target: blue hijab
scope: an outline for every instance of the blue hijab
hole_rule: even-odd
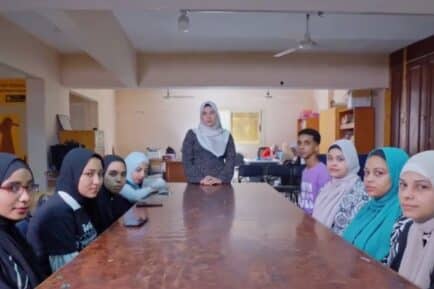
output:
[[[133,180],[132,179],[132,175],[133,173],[142,163],[149,164],[149,160],[147,156],[144,153],[140,152],[131,152],[125,159],[126,166],[127,170],[127,174],[126,179],[127,179],[127,183],[131,185],[133,188],[138,189],[142,187],[142,184],[135,184]]]
[[[363,206],[344,232],[342,237],[347,241],[366,253],[376,260],[380,261],[388,254],[390,246],[390,237],[392,230],[394,224],[402,214],[398,198],[399,182],[399,178],[401,170],[408,158],[407,153],[401,149],[389,147],[373,150],[369,155],[368,158],[382,153],[384,155],[392,184],[390,189],[383,197],[376,199],[372,199]]]

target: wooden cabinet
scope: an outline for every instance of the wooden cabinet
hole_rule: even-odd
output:
[[[335,107],[336,108],[331,108],[320,112],[319,123],[319,131],[321,135],[320,153],[322,154],[327,153],[329,146],[339,138],[340,133],[339,112],[345,110],[345,108]]]
[[[343,110],[339,112],[339,139],[349,139],[353,141],[357,150],[358,154],[367,154],[374,148],[375,144],[375,115],[374,108],[370,107],[358,107],[351,109]]]
[[[302,119],[298,119],[297,123],[297,127],[298,131],[302,130],[303,129],[309,128],[317,130],[319,130],[319,117],[309,117],[311,118]]]
[[[433,124],[434,104],[434,36],[433,36],[394,53],[390,56],[390,69],[392,100],[392,145],[403,148],[411,154],[434,148],[434,128]]]
[[[183,163],[180,161],[166,161],[165,176],[165,180],[168,182],[187,182],[187,177],[186,179]]]
[[[103,131],[87,130],[60,130],[59,133],[59,142],[63,144],[66,142],[73,141],[83,145],[88,149],[92,150],[101,155],[105,155],[104,139],[104,135]]]

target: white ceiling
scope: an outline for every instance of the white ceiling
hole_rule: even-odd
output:
[[[135,49],[144,52],[249,52],[277,51],[295,46],[297,41],[303,38],[305,27],[305,14],[269,13],[207,13],[193,12],[189,14],[191,26],[190,32],[182,33],[177,31],[177,19],[179,15],[179,11],[149,11],[115,10],[114,14]],[[315,15],[311,16],[311,30],[312,36],[320,45],[320,51],[334,52],[389,53],[414,42],[434,34],[434,16],[408,15],[366,15],[326,14],[322,17]],[[8,20],[13,22],[51,46],[63,53],[80,52],[80,43],[74,43],[70,40],[54,25],[47,19],[35,12],[27,11],[7,11],[2,13]]]
[[[28,75],[23,72],[16,69],[10,67],[1,63],[0,64],[0,78],[26,78]]]
[[[75,45],[55,26],[48,20],[44,17],[35,12],[29,11],[10,11],[3,13],[3,16],[10,21],[16,24],[28,32],[32,34],[50,46],[54,47],[61,52],[66,53],[76,52],[80,51],[79,46]]]
[[[297,41],[302,39],[305,31],[305,14],[262,13],[190,13],[191,30],[187,33],[181,33],[177,31],[177,19],[179,15],[178,11],[167,12],[115,11],[115,15],[135,48],[141,51],[158,52],[178,52],[197,51],[201,52],[240,51],[276,51],[290,47],[295,46]],[[323,50],[337,52],[354,52],[387,53],[434,34],[434,16],[376,15],[360,15],[326,14],[322,17],[311,16],[311,30],[312,36],[320,45]]]
[[[0,0],[0,10],[28,10],[49,9],[72,10],[105,10],[128,9],[138,11],[150,11],[163,10],[172,11],[183,9],[241,10],[256,11],[260,11],[264,10],[271,11],[315,11],[356,13],[384,13],[407,14],[434,14],[434,1],[430,0],[336,0],[255,0],[186,0],[106,0],[16,0]]]

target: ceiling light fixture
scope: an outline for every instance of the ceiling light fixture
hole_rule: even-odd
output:
[[[178,18],[178,31],[183,32],[188,32],[190,28],[190,20],[187,14],[187,10],[180,10],[180,15]]]

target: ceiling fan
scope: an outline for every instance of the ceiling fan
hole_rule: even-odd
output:
[[[306,31],[304,35],[304,39],[298,42],[298,43],[297,47],[287,49],[283,51],[277,53],[273,56],[276,58],[282,57],[282,56],[296,52],[298,50],[309,50],[318,47],[318,43],[312,39],[310,33],[309,25],[310,13],[306,14]]]

